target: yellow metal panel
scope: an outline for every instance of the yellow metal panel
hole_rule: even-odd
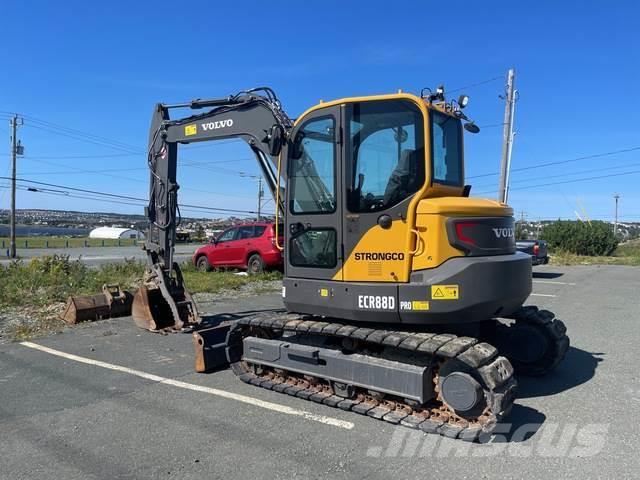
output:
[[[495,201],[486,199],[465,197],[439,197],[421,200],[417,208],[417,214],[431,214],[455,216],[462,216],[466,215],[477,216],[513,216],[513,209],[502,203]]]
[[[406,267],[409,255],[406,246],[407,237],[411,237],[407,223],[397,219],[389,229],[384,229],[377,225],[368,230],[362,237],[343,264],[342,268],[333,278],[334,280],[355,281],[386,282],[407,282],[409,273]]]
[[[450,245],[446,230],[446,221],[448,217],[440,215],[426,215],[418,214],[416,222],[416,228],[420,234],[421,242],[423,246],[416,254],[413,258],[412,269],[413,271],[437,267],[449,259],[455,257],[461,257],[465,255],[462,251],[457,249]]]

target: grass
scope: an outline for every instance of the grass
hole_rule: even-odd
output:
[[[58,318],[69,296],[100,294],[103,285],[117,283],[122,289],[133,290],[139,285],[144,273],[145,263],[129,259],[119,263],[104,264],[97,268],[91,268],[79,261],[70,260],[67,255],[54,255],[35,258],[27,262],[20,260],[15,261],[6,266],[0,266],[0,322],[3,315],[11,320],[5,323],[4,334],[14,340],[24,340],[43,333],[60,330],[65,324]],[[282,279],[280,272],[269,272],[258,275],[238,275],[232,272],[200,272],[190,263],[184,263],[182,267],[187,287],[191,293],[215,293],[237,290],[249,284],[255,284],[252,293],[257,294],[273,291],[273,287],[268,281]]]
[[[35,236],[31,237],[16,237],[16,244],[17,248],[67,248],[90,247],[101,247],[128,246],[137,245],[140,241],[133,239],[91,239],[87,237],[64,237]],[[6,237],[0,237],[0,248],[5,249],[9,247],[10,243],[10,239]]]
[[[103,283],[120,283],[122,288],[129,288],[134,287],[142,276],[144,271],[144,264],[133,260],[126,260],[122,263],[115,263],[103,265],[96,269],[87,266],[79,261],[73,261],[64,255],[54,255],[35,258],[27,262],[18,260],[0,268],[0,307],[41,307],[57,302],[63,302],[71,295],[79,295],[100,293]]]
[[[237,275],[236,273],[228,271],[203,272],[198,270],[190,263],[183,263],[182,269],[188,290],[192,293],[217,293],[227,290],[236,290],[248,284],[257,282],[262,283],[273,280],[278,280],[282,278],[282,274],[276,271],[272,272],[267,272],[257,275]],[[255,288],[256,293],[264,293],[272,290],[272,288],[259,285]]]
[[[564,266],[571,265],[619,265],[640,266],[640,239],[636,239],[621,244],[617,247],[612,256],[581,256],[566,252],[554,252],[550,257],[550,263],[553,265],[560,265]]]

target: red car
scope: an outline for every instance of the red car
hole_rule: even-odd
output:
[[[281,269],[283,265],[283,259],[281,251],[276,247],[275,223],[256,222],[248,224],[238,225],[228,229],[217,236],[210,244],[199,248],[193,256],[193,261],[197,268],[203,271],[209,271],[215,268],[224,268],[229,267],[243,269],[251,273],[258,273],[271,268]],[[283,245],[283,225],[279,225],[280,240],[278,244]]]

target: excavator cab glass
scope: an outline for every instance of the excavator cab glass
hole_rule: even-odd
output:
[[[345,167],[348,179],[347,194],[348,210],[355,213],[383,211],[416,193],[425,183],[424,138],[424,123],[422,113],[416,105],[402,99],[376,102],[365,102],[348,104],[346,113],[349,120],[346,124],[347,149]]]
[[[454,186],[463,186],[462,133],[460,120],[432,109],[430,114],[431,124],[431,155],[432,181],[440,184]]]

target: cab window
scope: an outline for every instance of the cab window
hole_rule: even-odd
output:
[[[348,209],[352,212],[373,212],[383,210],[399,203],[414,194],[423,186],[425,179],[424,126],[422,113],[416,105],[406,100],[389,100],[357,103],[348,106],[348,138],[347,171],[348,178],[347,197]]]
[[[335,121],[333,117],[322,117],[307,121],[297,132],[290,158],[290,212],[297,214],[331,213],[336,210],[335,189],[335,165],[336,161],[335,140]]]
[[[433,182],[453,186],[462,186],[463,182],[462,151],[462,140],[461,121],[455,118],[433,110],[431,110],[432,160]]]

